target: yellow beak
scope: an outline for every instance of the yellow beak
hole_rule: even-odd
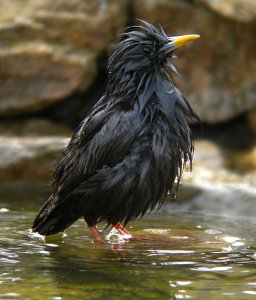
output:
[[[172,37],[173,40],[172,43],[175,47],[176,48],[177,48],[186,44],[191,41],[199,38],[200,36],[201,35],[194,34],[190,34],[188,35],[184,35],[180,36]]]

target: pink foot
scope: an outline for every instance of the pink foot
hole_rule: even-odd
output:
[[[95,238],[96,241],[100,243],[105,243],[100,234],[100,233],[95,225],[93,226],[88,226],[92,233]]]
[[[129,230],[127,230],[119,223],[118,223],[113,226],[118,232],[119,233],[122,235],[127,235],[131,236],[132,239],[132,235],[127,231]]]

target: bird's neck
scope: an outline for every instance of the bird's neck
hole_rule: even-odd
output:
[[[146,71],[123,72],[120,70],[119,72],[109,73],[109,77],[107,89],[107,94],[119,101],[126,102],[126,101],[131,102],[139,100],[141,110],[145,107],[150,99],[154,93],[157,93],[169,91],[173,89],[173,85],[172,80],[170,76],[166,70],[158,69],[154,69],[147,72]]]
[[[107,94],[113,97],[119,101],[127,101],[133,99],[136,94],[136,92],[140,79],[140,74],[137,72],[125,72],[120,71],[118,72],[109,73],[109,76],[107,90]]]

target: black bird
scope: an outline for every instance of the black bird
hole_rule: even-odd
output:
[[[147,211],[161,205],[168,191],[172,190],[176,179],[178,184],[185,164],[188,160],[192,166],[193,147],[191,133],[187,120],[199,118],[179,90],[175,86],[167,69],[177,72],[170,59],[175,57],[174,50],[192,40],[199,38],[199,35],[189,35],[168,37],[161,27],[157,28],[148,22],[141,21],[143,25],[130,27],[128,32],[124,33],[121,40],[110,57],[108,67],[108,82],[105,93],[90,111],[73,136],[54,172],[53,181],[53,193],[42,207],[33,224],[33,231],[45,235],[54,234],[64,230],[80,218],[84,218],[97,240],[103,241],[95,225],[103,220],[108,226],[113,226],[121,233],[127,233],[124,227],[128,222],[144,215]]]

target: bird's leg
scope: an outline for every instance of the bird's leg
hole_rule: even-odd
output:
[[[94,226],[90,226],[88,225],[89,228],[94,236],[96,241],[101,243],[105,243],[100,234],[100,233],[95,225]]]
[[[132,235],[127,231],[129,230],[127,230],[119,223],[116,224],[112,226],[121,234],[124,235],[128,235],[132,237]]]

